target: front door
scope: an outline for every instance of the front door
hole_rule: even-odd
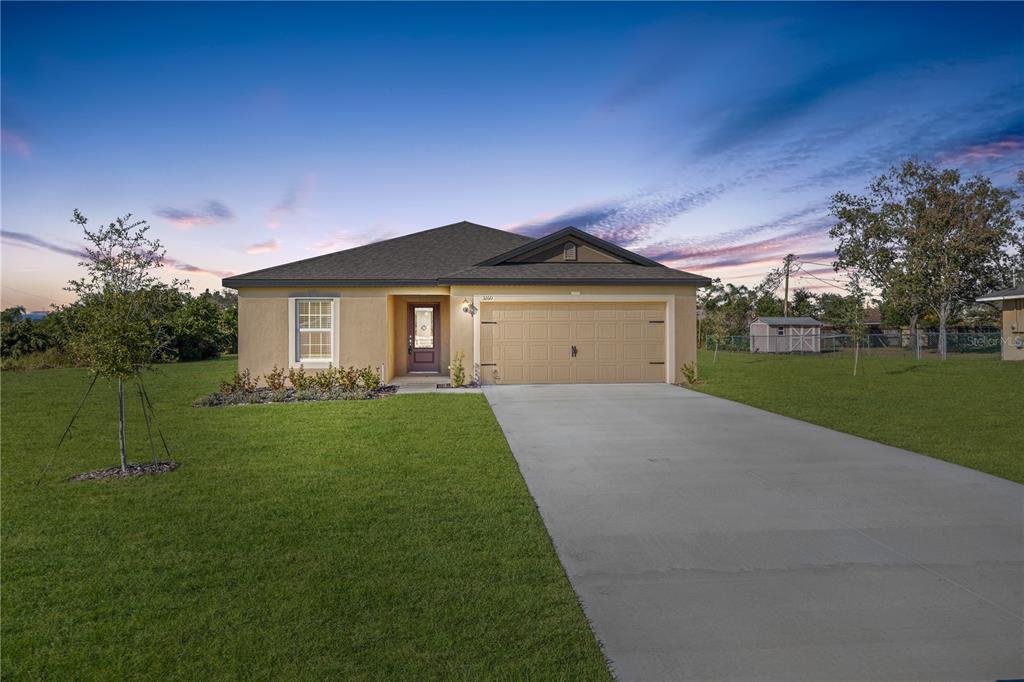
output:
[[[440,340],[438,334],[439,304],[408,304],[408,361],[407,372],[440,372]]]

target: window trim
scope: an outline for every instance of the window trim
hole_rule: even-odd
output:
[[[307,295],[293,296],[288,297],[289,332],[288,367],[293,368],[320,369],[339,365],[340,353],[339,334],[340,314],[340,297],[312,293]],[[331,305],[331,329],[314,329],[305,331],[330,331],[330,337],[331,357],[303,359],[299,357],[300,349],[299,317],[298,315],[300,301],[329,301]]]

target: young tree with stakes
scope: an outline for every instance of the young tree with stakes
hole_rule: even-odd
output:
[[[844,299],[842,323],[854,344],[854,358],[853,375],[856,376],[858,372],[860,349],[866,335],[865,311],[867,298],[867,293],[862,284],[862,277],[859,272],[853,271],[848,275],[849,281],[847,287],[848,294]]]
[[[85,269],[84,277],[69,282],[66,290],[77,295],[77,301],[68,307],[74,310],[70,341],[72,353],[94,374],[93,383],[99,377],[116,379],[118,388],[119,445],[121,471],[126,473],[128,468],[125,432],[125,381],[136,378],[154,458],[156,454],[150,427],[152,409],[140,373],[164,355],[171,341],[166,332],[166,318],[175,308],[175,302],[186,282],[174,279],[169,286],[159,281],[152,272],[163,265],[165,250],[160,242],[147,236],[149,226],[145,220],[133,220],[131,214],[116,218],[113,222],[94,230],[88,229],[86,217],[75,209],[72,222],[82,227],[87,244],[80,266]]]

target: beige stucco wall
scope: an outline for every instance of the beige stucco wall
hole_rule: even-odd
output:
[[[547,285],[491,286],[472,285],[447,287],[380,287],[323,289],[274,287],[239,289],[239,367],[263,376],[275,366],[287,368],[289,359],[289,333],[288,298],[309,296],[340,297],[339,339],[341,365],[383,367],[387,379],[405,372],[406,304],[411,301],[440,302],[441,372],[445,373],[452,357],[457,350],[464,351],[467,374],[471,374],[474,366],[474,317],[462,311],[462,300],[487,295],[570,295],[574,293],[600,295],[674,295],[675,348],[668,353],[674,360],[672,371],[675,381],[681,380],[680,368],[683,364],[696,361],[696,290],[695,286],[663,285]]]
[[[264,375],[274,367],[287,368],[289,363],[289,332],[292,323],[288,311],[288,299],[295,297],[339,297],[339,365],[347,366],[383,368],[386,378],[394,375],[392,325],[390,296],[397,294],[406,295],[447,293],[447,288],[382,287],[316,288],[269,287],[239,289],[239,369],[248,369],[254,374]]]
[[[287,368],[288,362],[289,339],[288,298],[287,294],[269,292],[264,290],[249,290],[243,289],[239,291],[238,308],[238,357],[239,371],[248,369],[254,374],[264,375],[275,366]]]
[[[1002,327],[1002,359],[1007,360],[1014,360],[1019,361],[1024,360],[1024,347],[1018,349],[1015,345],[1018,339],[1024,338],[1024,299],[1003,300]]]

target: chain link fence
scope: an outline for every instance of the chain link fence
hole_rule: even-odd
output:
[[[1000,354],[1003,340],[1000,332],[988,331],[972,332],[947,332],[947,354]],[[876,351],[880,354],[903,356],[914,356],[915,350],[912,336],[907,331],[895,332],[868,334],[863,337],[860,346],[863,351]],[[822,333],[819,342],[820,354],[840,353],[854,348],[855,340],[850,334]],[[718,345],[718,351],[751,352],[751,337],[747,335],[726,336]],[[922,355],[937,355],[940,335],[937,331],[923,330],[918,333]],[[715,341],[709,336],[705,336],[704,349],[715,351]],[[770,337],[756,336],[754,341],[767,341]],[[767,346],[767,343],[754,345]]]

